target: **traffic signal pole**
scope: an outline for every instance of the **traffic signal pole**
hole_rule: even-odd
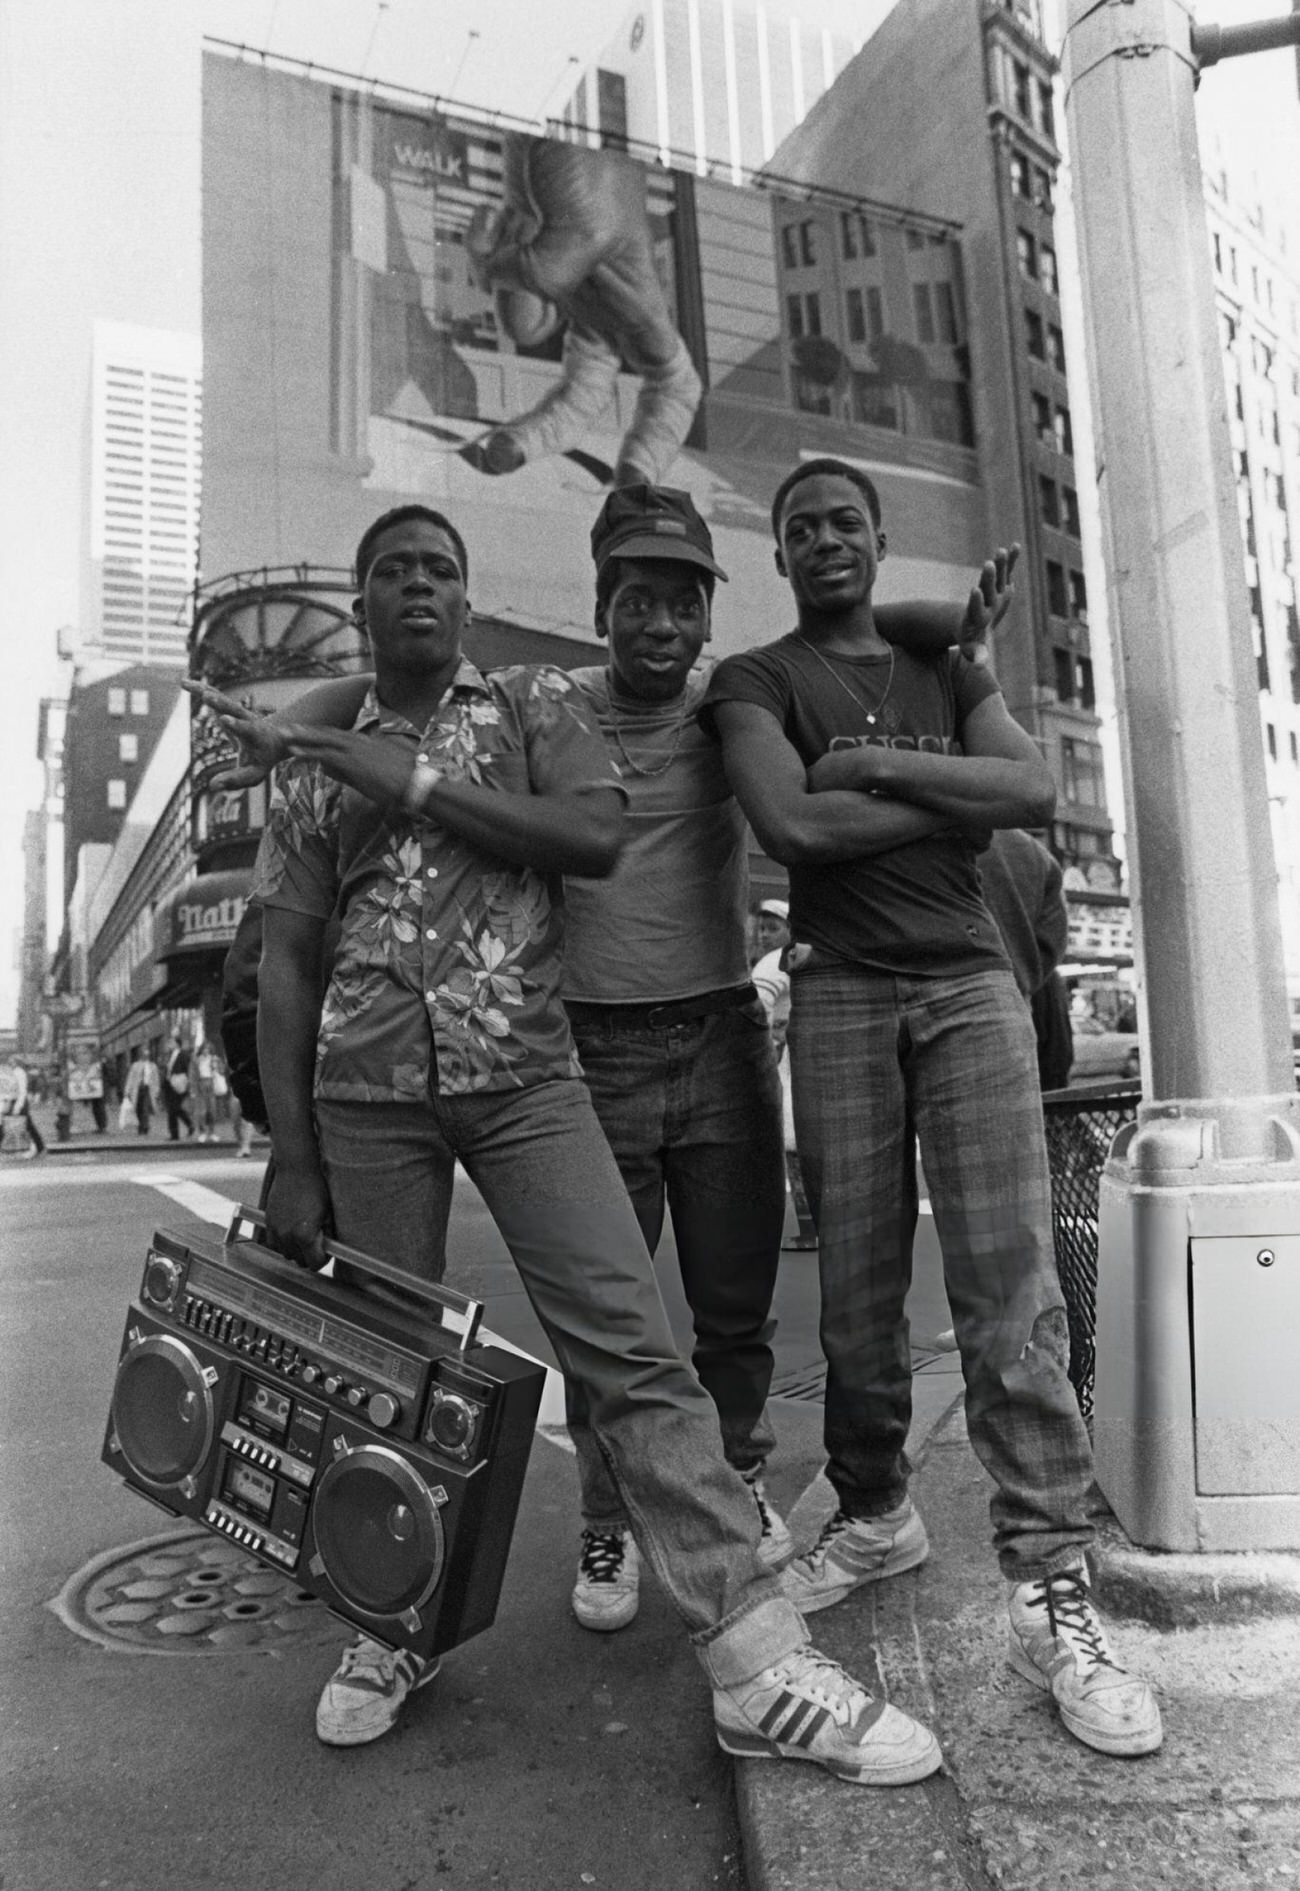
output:
[[[1118,1137],[1101,1182],[1095,1438],[1098,1482],[1130,1538],[1147,1547],[1189,1550],[1300,1549],[1300,1377],[1293,1348],[1300,1325],[1300,1134],[1253,654],[1193,102],[1200,64],[1239,49],[1195,24],[1182,0],[1070,0],[1064,64],[1126,797],[1147,1093],[1136,1123]]]

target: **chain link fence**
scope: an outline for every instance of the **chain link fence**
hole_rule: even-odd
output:
[[[1057,1266],[1066,1301],[1071,1356],[1070,1375],[1084,1418],[1092,1420],[1094,1383],[1099,1181],[1113,1138],[1123,1125],[1135,1120],[1141,1097],[1141,1082],[1117,1081],[1046,1093],[1043,1102],[1053,1201],[1053,1228]]]

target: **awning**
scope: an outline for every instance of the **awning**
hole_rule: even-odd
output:
[[[223,956],[231,944],[244,911],[252,875],[251,868],[245,867],[196,876],[160,906],[154,916],[154,960],[169,967],[169,983],[184,978],[184,962],[201,957],[209,961],[213,954]],[[160,994],[152,994],[151,1007],[158,1008]]]

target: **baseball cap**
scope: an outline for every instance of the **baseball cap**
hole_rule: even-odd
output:
[[[687,492],[644,484],[615,488],[606,499],[591,531],[591,551],[599,572],[611,557],[671,560],[699,566],[726,582],[726,575],[714,559],[711,533]]]
[[[777,899],[769,899],[761,902],[758,909],[759,913],[774,916],[788,922],[789,916],[789,907],[787,902]]]

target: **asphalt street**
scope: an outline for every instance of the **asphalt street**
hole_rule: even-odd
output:
[[[4,1891],[170,1891],[175,1884],[297,1891],[466,1891],[595,1886],[611,1891],[689,1891],[745,1885],[730,1763],[714,1744],[707,1692],[684,1635],[651,1581],[636,1624],[611,1638],[583,1632],[567,1607],[577,1546],[576,1481],[553,1374],[547,1392],[497,1619],[492,1629],[450,1653],[437,1680],[413,1700],[398,1730],[372,1747],[343,1752],[320,1747],[311,1728],[314,1703],[347,1633],[315,1603],[282,1640],[161,1656],[83,1638],[51,1606],[95,1560],[136,1546],[145,1555],[178,1526],[125,1487],[98,1461],[125,1317],[155,1227],[211,1234],[235,1202],[256,1200],[262,1163],[235,1161],[233,1151],[153,1143],[0,1166],[0,1670],[7,1709],[0,1720],[3,1820],[0,1861]],[[816,1255],[787,1252],[779,1280],[773,1500],[788,1511],[808,1488],[819,1463]],[[503,1245],[474,1189],[462,1178],[452,1218],[450,1283],[485,1302],[487,1327],[549,1364],[549,1354]],[[923,1216],[912,1305],[919,1425],[932,1424],[958,1390],[954,1359],[931,1345],[948,1320],[930,1223]],[[666,1304],[680,1339],[690,1331],[669,1234],[656,1257]],[[815,1484],[798,1509],[806,1525],[818,1506]]]

